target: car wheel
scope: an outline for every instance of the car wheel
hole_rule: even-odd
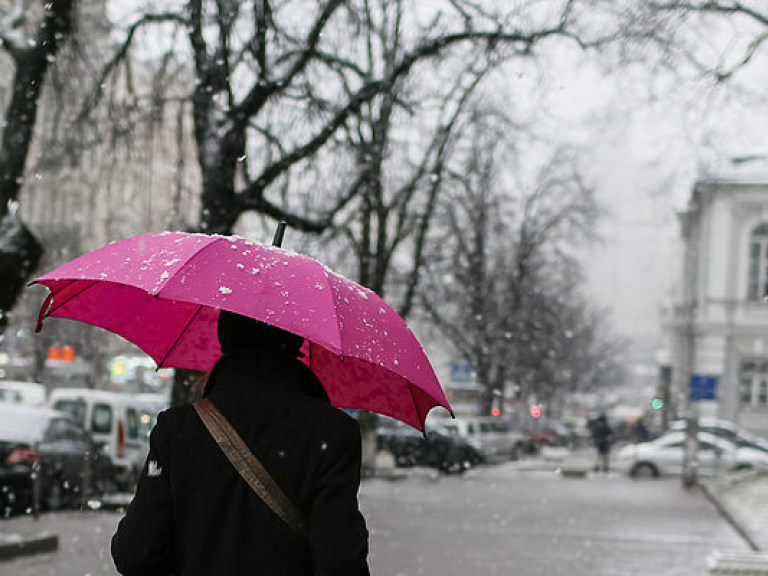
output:
[[[631,468],[630,472],[630,476],[634,478],[655,478],[659,476],[659,472],[657,468],[652,464],[648,462],[641,462],[636,464]]]
[[[405,454],[396,454],[395,457],[395,463],[397,467],[412,467],[414,464],[413,459],[409,456]]]
[[[465,467],[462,462],[459,462],[451,460],[445,460],[440,463],[439,468],[443,473],[448,474],[460,474],[465,471]]]

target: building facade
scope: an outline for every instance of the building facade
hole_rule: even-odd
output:
[[[664,314],[665,349],[661,368],[662,386],[666,383],[676,416],[685,416],[693,410],[700,415],[728,419],[757,434],[768,436],[768,177],[725,176],[701,179],[695,184],[687,209],[679,215],[683,245],[680,290],[677,300]]]

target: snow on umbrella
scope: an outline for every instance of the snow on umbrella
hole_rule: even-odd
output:
[[[223,309],[257,319],[302,336],[309,342],[305,361],[322,382],[335,406],[346,408],[364,408],[396,418],[422,430],[428,410],[438,405],[451,409],[423,349],[402,318],[374,292],[334,272],[308,256],[234,236],[165,232],[120,240],[81,256],[34,280],[51,290],[40,311],[38,330],[47,316],[78,320],[107,329],[138,345],[160,366],[209,371],[221,354],[216,334],[218,313]]]

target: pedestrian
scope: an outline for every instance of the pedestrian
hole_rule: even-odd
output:
[[[589,427],[594,445],[596,449],[597,455],[594,471],[602,470],[607,473],[609,469],[609,459],[610,451],[613,439],[613,433],[607,417],[605,413],[600,413],[596,418],[590,421]]]
[[[225,455],[191,404],[176,406],[160,414],[150,438],[150,451],[133,499],[112,540],[112,555],[118,571],[125,576],[173,574],[177,576],[240,574],[340,576],[367,576],[368,533],[358,503],[361,463],[361,439],[357,421],[330,405],[325,389],[299,357],[303,338],[244,316],[222,311],[217,324],[222,355],[209,375],[203,395],[223,414],[303,519],[307,531],[304,535],[289,526],[257,495]]]

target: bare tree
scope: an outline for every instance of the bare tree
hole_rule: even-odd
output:
[[[406,317],[411,307],[428,231],[439,199],[446,162],[454,140],[460,137],[463,113],[489,68],[489,64],[473,64],[451,74],[451,80],[439,81],[447,87],[429,96],[415,93],[403,77],[391,85],[387,90],[361,107],[360,112],[348,121],[345,130],[346,145],[354,158],[353,172],[355,177],[348,193],[350,199],[335,228],[345,236],[357,258],[357,279],[383,297],[390,285],[393,259],[398,252],[407,250],[411,255],[408,270],[400,272],[406,285],[399,312]],[[380,22],[373,21],[372,2],[366,2],[367,55],[364,64],[367,76],[373,76],[378,69],[392,69],[402,55],[402,1],[377,3],[383,15]],[[429,121],[424,112],[434,109]],[[419,129],[408,128],[414,123]],[[405,135],[392,135],[399,131]]]
[[[264,0],[186,0],[183,11],[142,11],[125,29],[123,41],[94,78],[93,89],[78,119],[85,120],[108,96],[110,79],[130,68],[133,57],[141,56],[140,31],[161,30],[166,36],[184,35],[188,41],[151,47],[172,56],[181,68],[186,66],[191,92],[185,96],[173,91],[179,84],[160,82],[152,101],[160,104],[185,98],[190,101],[201,181],[199,230],[229,234],[242,214],[250,211],[286,221],[294,229],[315,233],[328,230],[358,195],[370,202],[363,220],[372,221],[380,216],[371,191],[377,186],[376,157],[352,162],[350,169],[336,176],[332,190],[309,178],[316,163],[327,159],[356,128],[366,125],[383,131],[358,140],[358,148],[385,143],[390,114],[406,102],[402,90],[406,79],[426,61],[435,63],[459,50],[458,58],[482,59],[489,53],[529,56],[540,42],[550,38],[562,38],[585,46],[590,43],[580,38],[574,0],[553,2],[551,8],[534,19],[484,10],[472,2],[452,0],[432,9],[433,19],[424,25],[412,16],[418,5],[400,0],[379,1],[384,20],[371,29],[372,2],[331,0],[275,3]],[[410,221],[408,194],[423,187],[423,174],[390,207],[392,222],[400,218],[399,228],[384,246],[372,235],[366,249],[378,263],[361,263],[361,281],[383,291],[386,266]],[[421,169],[432,172],[446,144],[445,130],[433,140],[432,151]],[[384,34],[379,45],[373,62],[369,51],[374,34]]]
[[[557,272],[550,270],[543,281],[539,281],[537,290],[529,294],[524,308],[518,312],[514,330],[511,337],[511,350],[507,358],[511,365],[511,379],[518,387],[519,397],[524,401],[530,399],[544,406],[546,410],[556,410],[565,393],[577,391],[594,391],[617,386],[625,381],[621,361],[624,350],[622,341],[612,336],[604,323],[605,314],[595,311],[581,292],[582,276],[573,262],[560,263]]]
[[[348,204],[340,214],[331,236],[341,235],[356,257],[356,278],[381,296],[394,287],[400,296],[399,311],[405,318],[411,310],[427,243],[426,239],[439,201],[445,166],[455,139],[460,137],[463,113],[491,64],[484,62],[463,67],[431,95],[424,97],[404,76],[392,82],[383,92],[361,106],[359,111],[345,123],[339,153],[347,151],[352,158],[352,183],[347,189]],[[365,77],[390,74],[405,51],[404,1],[366,1],[358,25],[365,49],[354,73]],[[374,463],[376,415],[364,411],[358,418],[363,434],[363,456],[364,472]],[[336,70],[342,85],[348,86],[346,79],[347,65]],[[393,263],[398,260],[407,262],[404,270]],[[424,112],[435,109],[428,121]],[[338,62],[326,54],[329,65]],[[412,123],[420,126],[419,131],[408,127]]]
[[[361,108],[383,94],[398,94],[399,84],[421,63],[446,55],[456,46],[475,46],[475,56],[489,50],[529,55],[540,41],[558,36],[587,45],[579,36],[573,1],[555,2],[547,17],[531,23],[530,19],[486,13],[470,2],[452,1],[434,10],[435,19],[423,29],[410,20],[400,31],[387,24],[393,34],[379,48],[389,50],[374,68],[366,61],[365,34],[361,35],[362,47],[355,43],[355,26],[365,26],[371,12],[370,2],[346,3],[339,0],[317,0],[312,13],[303,2],[301,18],[297,18],[292,1],[274,5],[267,0],[187,0],[183,12],[142,13],[126,28],[125,39],[96,79],[86,110],[102,100],[107,79],[128,64],[139,30],[154,26],[173,26],[187,35],[189,52],[183,52],[178,44],[167,47],[182,62],[189,62],[194,88],[189,96],[192,106],[198,158],[202,176],[200,229],[210,232],[229,233],[242,212],[253,211],[286,221],[296,229],[312,232],[325,231],[359,188],[356,179],[308,211],[286,192],[290,176],[307,167],[350,121],[361,114]],[[379,2],[396,22],[405,22],[408,15],[401,0]]]
[[[568,370],[570,338],[559,338],[563,332],[576,330],[576,317],[570,329],[568,314],[579,309],[573,300],[576,263],[566,255],[569,245],[587,235],[597,213],[591,191],[582,181],[572,159],[560,150],[540,170],[531,187],[512,188],[502,165],[509,161],[498,133],[499,117],[479,115],[464,163],[451,174],[456,186],[452,203],[446,207],[446,226],[439,240],[442,250],[429,267],[429,280],[424,286],[422,304],[459,353],[471,363],[483,388],[481,410],[488,414],[508,382],[514,382],[525,393],[551,394]]]

